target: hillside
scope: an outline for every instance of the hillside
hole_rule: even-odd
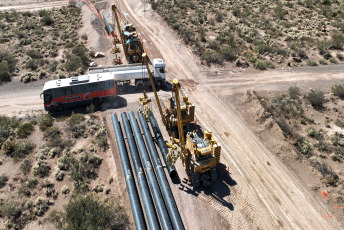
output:
[[[152,8],[160,14],[168,24],[175,29],[184,41],[201,59],[205,64],[222,64],[226,62],[233,62],[238,66],[244,67],[251,66],[261,70],[283,66],[299,66],[308,65],[313,66],[321,64],[336,63],[344,60],[343,51],[344,38],[343,34],[344,28],[344,14],[342,1],[328,0],[308,0],[302,1],[298,0],[278,1],[266,0],[232,1],[210,0],[206,1],[196,0],[180,0],[176,1],[158,0],[152,1]]]

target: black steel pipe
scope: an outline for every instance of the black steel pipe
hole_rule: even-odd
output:
[[[149,227],[150,230],[160,229],[159,223],[156,215],[153,202],[151,198],[149,190],[145,176],[142,167],[138,152],[128,119],[126,111],[121,114],[122,122],[125,131],[130,152],[132,161],[136,175],[137,182],[141,196],[142,201],[146,216]]]
[[[166,230],[169,229],[173,229],[167,211],[161,192],[159,188],[159,185],[155,176],[149,156],[144,142],[141,133],[140,129],[137,122],[133,111],[129,111],[129,118],[132,129],[137,145],[140,155],[141,161],[143,165],[150,189],[155,205],[159,218],[162,229]]]
[[[150,155],[155,171],[164,199],[170,217],[174,230],[184,230],[184,226],[182,221],[176,204],[168,182],[165,174],[154,142],[152,137],[151,132],[145,119],[138,110],[138,115],[141,126],[147,145]]]
[[[121,159],[122,167],[126,183],[132,212],[135,226],[136,229],[138,229],[142,230],[147,229],[145,223],[145,221],[138,194],[133,176],[132,171],[128,157],[126,147],[125,147],[123,135],[116,114],[113,114],[112,117],[113,127],[114,129],[118,147],[119,153]]]
[[[171,178],[174,178],[177,174],[176,170],[174,166],[171,167],[167,162],[167,161],[166,157],[169,152],[165,142],[161,133],[160,129],[156,120],[152,112],[150,115],[150,123],[156,139],[157,141],[157,143],[163,158],[168,172]]]

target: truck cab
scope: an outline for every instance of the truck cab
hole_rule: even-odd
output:
[[[153,71],[153,75],[155,79],[155,82],[160,81],[165,84],[166,78],[165,64],[164,61],[160,58],[156,58],[154,59],[153,60],[153,66],[154,70]]]

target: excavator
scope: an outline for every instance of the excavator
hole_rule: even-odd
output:
[[[176,102],[174,94],[172,94],[172,97],[168,98],[166,102],[166,118],[168,126],[168,130],[175,134],[175,138],[179,138],[178,129],[177,113]],[[194,122],[195,107],[189,100],[187,96],[183,96],[180,101],[180,107],[182,119],[182,126],[185,131],[187,131],[189,127],[187,126],[192,122]]]
[[[121,38],[121,42],[124,50],[125,56],[129,64],[130,63],[142,63],[143,45],[142,41],[138,37],[135,26],[131,24],[126,24],[122,30],[120,25],[117,8],[115,4],[112,5],[112,10],[114,13],[116,20],[119,33]]]
[[[148,62],[146,54],[142,54],[143,60],[147,68],[155,97],[163,123],[166,128],[170,126],[171,122],[169,117],[173,117],[173,122],[176,122],[178,133],[178,138],[175,137],[175,133],[169,132],[171,139],[171,143],[166,143],[171,149],[175,149],[179,146],[179,155],[182,161],[183,166],[184,166],[189,179],[192,183],[194,188],[198,188],[202,182],[205,187],[217,181],[217,176],[216,165],[220,162],[221,147],[213,137],[211,131],[206,130],[203,137],[199,136],[196,131],[186,132],[186,136],[184,136],[184,128],[187,120],[192,120],[187,115],[186,111],[193,110],[192,122],[194,118],[194,106],[189,104],[188,99],[183,97],[181,101],[179,96],[180,86],[178,79],[173,79],[172,91],[174,96],[170,101],[174,105],[169,107],[174,109],[170,116],[164,114],[160,102],[154,83],[153,77],[149,69]],[[147,101],[147,95],[144,95],[139,101]]]

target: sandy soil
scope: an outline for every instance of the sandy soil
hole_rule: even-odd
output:
[[[275,229],[279,228],[288,229],[336,229],[341,228],[336,218],[326,219],[321,217],[328,211],[322,202],[320,197],[314,197],[289,169],[273,154],[264,145],[254,134],[239,115],[222,96],[228,94],[218,94],[209,82],[209,78],[203,68],[191,53],[178,39],[174,32],[158,16],[139,1],[118,1],[121,10],[129,14],[132,21],[141,32],[147,41],[157,48],[168,66],[169,74],[183,81],[192,82],[191,87],[187,85],[184,89],[196,106],[197,119],[201,122],[202,126],[213,131],[216,138],[222,144],[223,152],[221,163],[229,167],[232,179],[237,182],[235,186],[226,185],[230,193],[221,198],[234,206],[233,210],[225,206],[218,200],[209,195],[205,195],[205,199],[197,199],[193,202],[184,204],[184,198],[180,208],[182,217],[187,227],[200,228],[213,222],[210,215],[200,215],[200,204],[206,202],[209,210],[215,210],[223,217],[222,221],[228,222],[232,229]],[[278,73],[260,73],[252,71],[250,78],[254,86],[258,83],[265,83],[269,78],[273,86],[289,78],[300,78],[307,84],[311,83],[310,79],[314,81],[314,74],[296,74],[288,72],[283,75],[282,71]],[[340,78],[340,73],[329,74],[320,72],[317,79],[330,78],[335,81]],[[221,192],[221,187],[217,185],[212,188],[214,194]],[[237,85],[241,85],[241,77],[237,78]],[[228,91],[228,84],[223,84],[223,89]],[[245,71],[240,74],[246,76]]]
[[[203,188],[199,190],[193,190],[186,180],[186,176],[179,160],[176,165],[180,181],[169,181],[185,226],[188,229],[343,229],[343,224],[335,216],[329,219],[324,217],[329,211],[320,195],[316,196],[299,180],[298,176],[267,148],[263,142],[259,139],[245,120],[228,99],[245,92],[249,89],[277,91],[286,89],[290,86],[295,84],[305,90],[312,88],[324,88],[328,85],[342,81],[343,65],[285,69],[264,72],[248,69],[207,68],[201,65],[199,61],[158,15],[151,10],[149,4],[144,4],[138,0],[116,1],[122,13],[129,21],[134,23],[138,29],[150,57],[160,57],[165,60],[169,79],[178,78],[190,99],[196,106],[196,115],[198,123],[206,129],[212,130],[216,139],[222,144],[222,150],[221,163],[218,169],[220,181],[210,188]],[[22,111],[43,109],[39,95],[41,88],[37,87],[24,87],[23,93],[0,90],[0,114],[12,115]],[[125,103],[118,106],[109,106],[107,111],[103,113],[109,131],[111,131],[110,114],[137,109],[135,105],[137,99],[141,94],[124,94],[119,97]],[[118,190],[124,198],[122,202],[129,204],[118,155],[113,142],[114,160],[110,169],[116,169]],[[167,98],[169,92],[158,92],[162,98]],[[31,100],[30,108],[24,104]]]

